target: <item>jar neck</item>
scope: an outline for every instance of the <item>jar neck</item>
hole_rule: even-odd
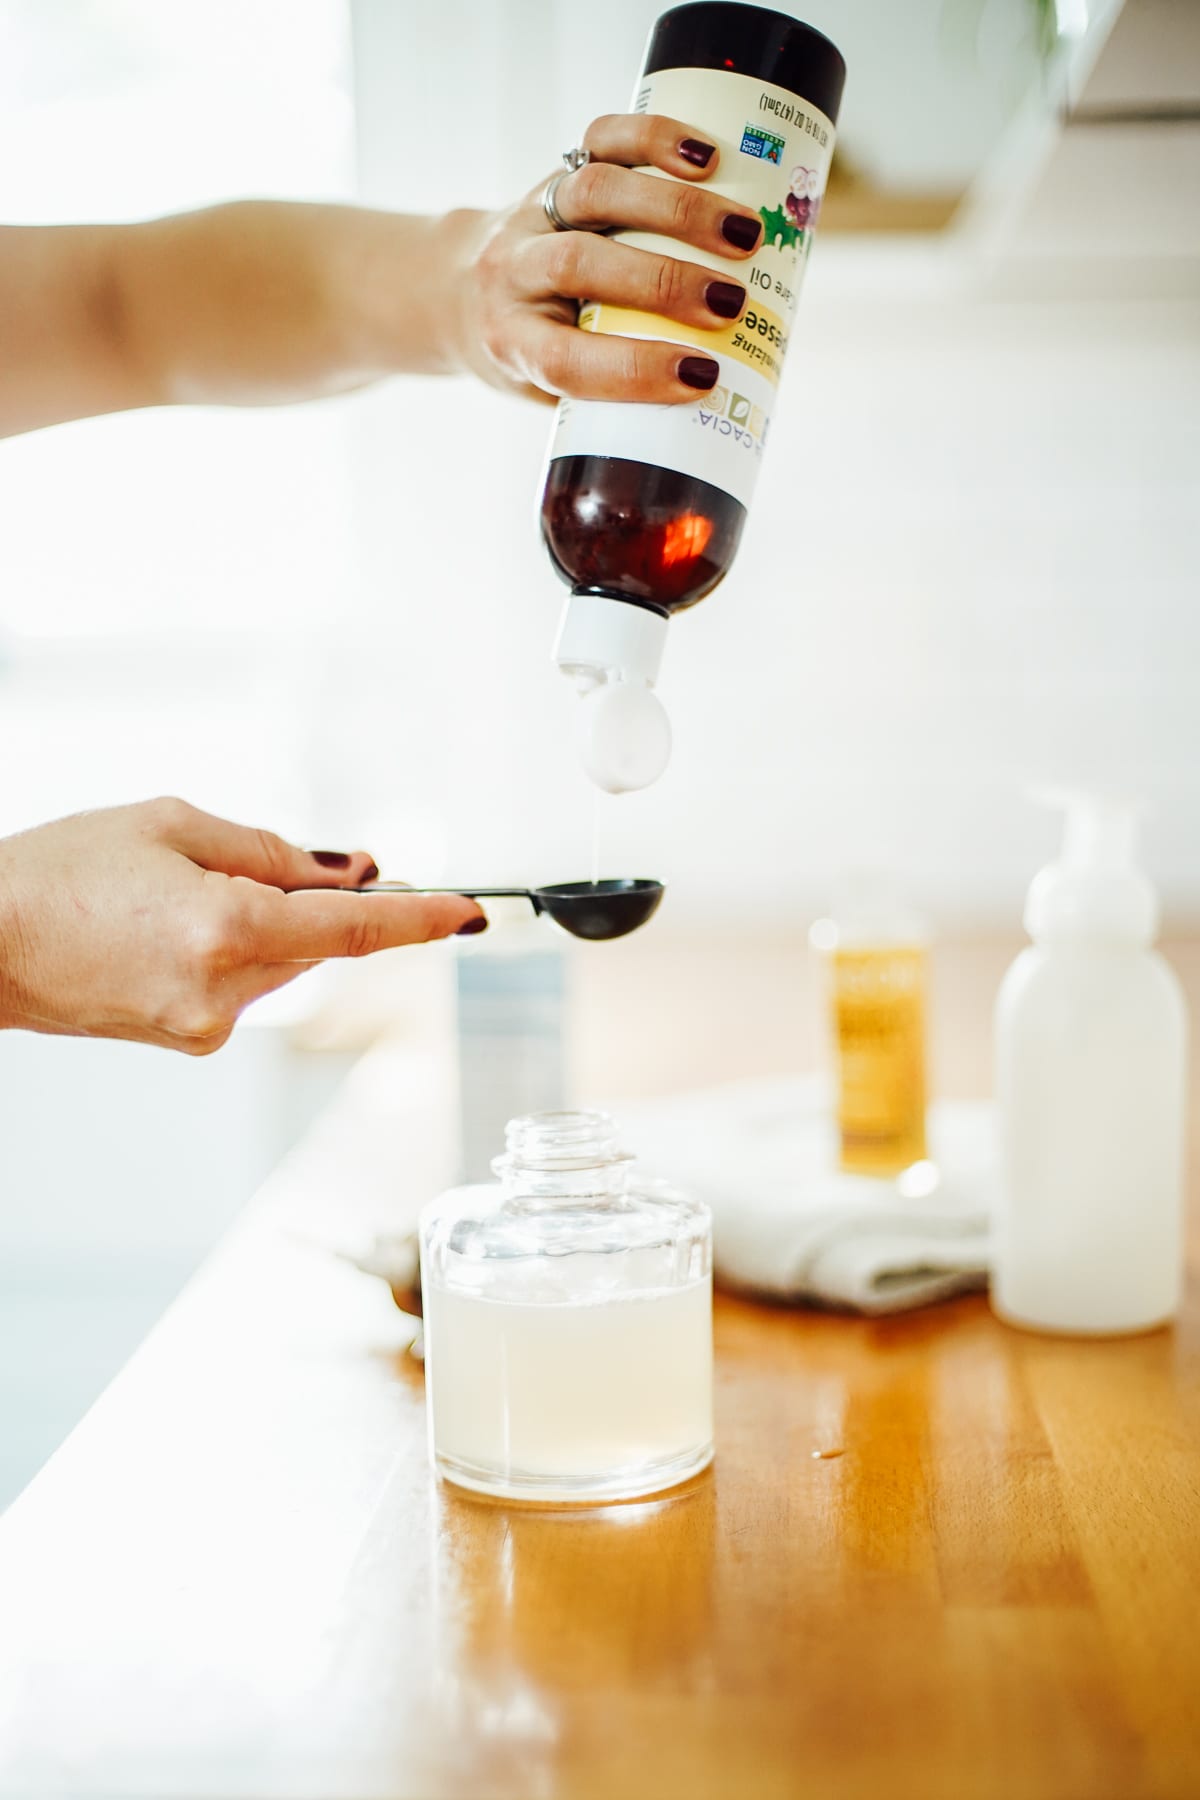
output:
[[[620,1150],[613,1120],[600,1112],[555,1112],[531,1115],[511,1121],[506,1131],[506,1152],[495,1160],[492,1167],[502,1182],[507,1200],[523,1207],[560,1206],[618,1199],[625,1194],[627,1166],[631,1159]]]

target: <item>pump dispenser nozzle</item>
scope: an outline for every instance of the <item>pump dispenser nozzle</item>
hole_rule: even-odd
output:
[[[653,690],[665,644],[668,619],[663,612],[609,595],[574,591],[566,602],[553,657],[562,671],[574,681],[580,694],[577,741],[581,765],[596,786],[610,793],[633,791],[650,786],[665,771],[671,752],[671,729],[665,709]]]
[[[1025,927],[1037,942],[1074,936],[1150,943],[1158,926],[1158,904],[1154,888],[1135,862],[1137,809],[1130,801],[1068,790],[1042,789],[1032,796],[1042,804],[1065,810],[1066,818],[1062,853],[1058,860],[1040,871],[1031,885],[1025,910]]]
[[[1042,797],[1043,804],[1064,808],[1066,815],[1062,863],[1071,868],[1125,868],[1132,864],[1136,840],[1136,810],[1128,803],[1082,793],[1047,791]]]

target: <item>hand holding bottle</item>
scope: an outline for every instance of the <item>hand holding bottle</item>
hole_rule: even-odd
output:
[[[635,154],[666,172],[694,146],[672,122],[682,116],[706,121],[695,130],[696,147],[712,146],[705,174],[724,158],[711,191],[591,164],[546,191],[544,210],[560,223],[562,193],[570,213],[578,182],[588,224],[600,220],[617,228],[602,246],[573,245],[556,231],[538,266],[557,257],[588,297],[574,333],[549,322],[535,341],[527,319],[516,335],[544,349],[535,379],[563,393],[551,439],[541,510],[542,533],[555,572],[571,589],[553,654],[583,698],[576,724],[581,763],[596,785],[614,794],[648,786],[662,774],[670,755],[670,721],[655,693],[668,618],[710,594],[732,565],[766,443],[777,385],[832,153],[846,66],[835,45],[811,27],[761,7],[720,0],[690,0],[663,13],[650,33],[634,93],[646,116],[597,121],[589,136],[618,161]],[[716,282],[686,244],[717,260],[725,279]],[[660,403],[686,398],[685,385],[704,391],[691,407]],[[682,240],[680,258],[663,254],[671,235]],[[640,275],[644,284],[632,302],[627,287]],[[702,291],[711,316],[693,304]],[[556,291],[579,291],[565,278]]]
[[[716,171],[720,153],[700,129],[664,116],[626,114],[601,117],[589,126],[582,143],[592,160],[560,181],[554,203],[571,230],[556,231],[543,209],[543,184],[501,215],[476,216],[475,233],[466,241],[459,338],[463,360],[491,384],[545,395],[656,403],[692,401],[718,379],[715,360],[670,343],[575,332],[577,303],[585,299],[670,317],[695,330],[710,331],[738,318],[746,305],[746,287],[718,265],[729,258],[748,260],[762,240],[762,223],[756,212],[702,186]],[[602,234],[614,227],[635,228],[681,241],[718,260],[716,268],[631,247]],[[668,182],[638,170],[649,166],[674,179]]]

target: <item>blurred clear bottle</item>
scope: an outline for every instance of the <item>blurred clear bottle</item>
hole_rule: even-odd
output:
[[[460,1179],[469,1182],[489,1179],[496,1148],[510,1119],[533,1113],[559,1110],[564,1106],[565,1060],[566,958],[557,934],[531,919],[526,901],[493,901],[488,904],[494,925],[504,925],[485,940],[467,940],[457,947],[456,971],[460,1117]]]
[[[923,924],[899,904],[881,877],[862,873],[844,882],[833,916],[816,921],[809,940],[824,962],[842,1169],[849,1173],[889,1177],[926,1158],[926,1007],[929,936]]]

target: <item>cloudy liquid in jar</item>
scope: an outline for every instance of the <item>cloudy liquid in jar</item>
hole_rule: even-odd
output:
[[[602,1497],[607,1486],[623,1496],[656,1490],[694,1474],[712,1459],[711,1276],[684,1286],[630,1296],[558,1304],[507,1302],[432,1285],[424,1294],[431,1449],[436,1467],[460,1485],[526,1498],[555,1500]]]

